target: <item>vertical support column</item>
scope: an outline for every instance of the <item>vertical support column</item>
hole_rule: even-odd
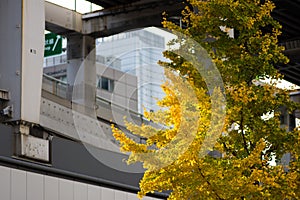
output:
[[[67,35],[68,40],[67,51],[68,66],[67,71],[67,81],[70,86],[71,90],[71,96],[68,97],[73,101],[74,108],[83,113],[89,115],[93,115],[94,111],[96,92],[96,78],[95,55],[95,39],[92,37],[78,34]]]
[[[23,0],[23,12],[22,41],[22,88],[21,103],[22,101],[21,110],[21,119],[31,122],[39,123],[40,109],[41,96],[42,80],[43,66],[44,48],[44,41],[45,19],[45,8],[44,1],[38,0]]]
[[[1,121],[13,122],[15,126],[14,148],[14,155],[25,157],[32,159],[38,159],[44,162],[50,162],[49,149],[50,141],[44,138],[44,133],[33,124],[39,124],[41,95],[43,66],[44,48],[45,12],[44,0],[4,0],[0,2],[0,33],[1,37],[0,54],[0,89],[8,93],[8,98],[5,98],[6,104],[4,108],[11,108],[10,112],[1,112],[4,113],[11,113],[11,116],[2,116]],[[32,131],[39,133],[40,137],[31,136]],[[3,109],[4,104],[0,106],[0,109]]]
[[[13,121],[26,121],[32,123],[39,123],[40,108],[43,60],[44,46],[44,32],[45,26],[44,1],[38,0],[15,0],[13,1],[5,0],[0,2],[0,33],[1,37],[0,54],[0,89],[5,90],[9,92],[9,101],[6,103],[13,108],[12,117],[8,120]]]

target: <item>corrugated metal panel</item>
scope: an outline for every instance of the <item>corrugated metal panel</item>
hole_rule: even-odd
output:
[[[88,185],[88,198],[86,199],[91,200],[100,200],[101,198],[101,188],[96,186],[90,185]]]
[[[0,166],[0,190],[1,198],[9,200],[10,198],[11,200],[10,194],[11,178],[11,170],[8,168]]]
[[[128,194],[128,200],[140,200],[138,199],[136,194]]]
[[[11,183],[10,187],[11,195],[11,200],[24,200],[26,196],[26,172],[24,171],[13,169],[11,169]]]
[[[27,172],[27,181],[26,185],[27,193],[27,200],[43,200],[44,198],[44,176],[35,173]]]
[[[76,182],[74,182],[74,200],[78,200],[87,199],[88,197],[88,193],[87,184]]]
[[[63,179],[59,179],[59,199],[62,200],[74,200],[74,182],[72,181],[67,180]]]
[[[44,176],[44,200],[59,200],[59,179],[54,177],[46,176]]]
[[[127,194],[125,192],[121,191],[115,191],[115,200],[127,200]]]
[[[98,186],[65,179],[29,172],[24,171],[6,167],[0,165],[0,199],[7,200],[138,200],[137,196],[136,194]],[[144,200],[156,200],[156,198],[149,197],[145,197]]]
[[[111,189],[106,188],[102,188],[101,191],[101,200],[111,200],[115,199],[114,191]]]

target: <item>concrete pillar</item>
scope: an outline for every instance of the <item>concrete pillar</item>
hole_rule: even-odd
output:
[[[94,110],[96,95],[96,78],[95,55],[95,39],[92,37],[79,34],[75,33],[76,34],[67,35],[68,42],[67,47],[67,57],[68,61],[67,74],[67,80],[70,87],[71,92],[69,97],[73,102],[73,108],[75,108],[79,111],[87,115],[94,114]]]
[[[1,41],[0,50],[0,90],[8,93],[8,98],[4,104],[2,99],[0,106],[1,111],[5,108],[11,107],[11,116],[2,116],[1,121],[25,121],[31,123],[39,123],[40,107],[41,94],[42,74],[44,47],[44,32],[45,26],[44,1],[38,0],[0,0],[0,37]]]

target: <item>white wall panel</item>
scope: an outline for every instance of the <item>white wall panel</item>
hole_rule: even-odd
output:
[[[101,198],[101,188],[97,186],[92,185],[88,185],[88,198],[86,199],[91,200],[100,200]]]
[[[59,200],[59,179],[54,177],[46,176],[44,176],[44,187],[45,199],[43,200]]]
[[[88,193],[87,184],[76,182],[74,182],[74,200],[80,200],[87,199],[88,197]]]
[[[137,194],[128,193],[128,200],[140,200],[137,198]]]
[[[88,184],[64,179],[60,178],[53,177],[11,168],[0,166],[0,200],[138,200],[137,195],[133,193],[129,193],[122,191],[117,190]],[[159,199],[150,197],[146,197],[142,200],[159,200]]]
[[[26,186],[27,192],[27,200],[43,200],[44,196],[44,176],[39,174],[28,172],[27,173],[27,188]]]
[[[114,200],[115,198],[114,191],[111,189],[105,188],[101,188],[101,200]]]
[[[10,198],[10,193],[11,177],[11,170],[8,168],[0,166],[0,192],[1,198],[9,200]]]
[[[66,180],[64,179],[60,179],[59,182],[59,199],[62,200],[73,200],[74,198],[74,185],[73,181]]]
[[[10,187],[11,195],[11,200],[24,200],[26,197],[26,172],[24,171],[13,169],[11,169],[11,189]]]
[[[159,199],[151,197],[144,197],[143,200],[159,200]]]
[[[120,191],[115,190],[115,200],[127,200],[127,196],[126,192]]]

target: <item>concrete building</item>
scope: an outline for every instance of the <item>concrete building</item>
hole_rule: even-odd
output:
[[[154,111],[159,109],[156,103],[158,98],[159,100],[165,95],[160,86],[163,82],[165,80],[163,67],[158,65],[158,60],[166,60],[161,53],[165,50],[165,42],[164,37],[144,29],[121,33],[109,37],[97,39],[99,44],[96,47],[96,55],[111,59],[105,60],[104,64],[112,68],[137,76],[138,80],[138,110],[141,114],[144,108],[149,111]],[[121,64],[115,65],[116,60]]]
[[[124,108],[128,108],[133,112],[137,112],[138,101],[137,98],[137,77],[131,74],[125,73],[119,70],[112,68],[110,68],[100,63],[96,62],[96,83],[95,87],[97,90],[96,96],[108,102],[114,103]],[[43,70],[45,78],[44,79],[44,89],[48,91],[53,90],[52,85],[48,84],[51,89],[46,89],[47,85],[46,81],[49,79],[51,81],[55,80],[55,81],[59,82],[58,87],[64,85],[68,88],[67,79],[67,69],[68,65],[66,64],[60,64],[46,67],[45,66]],[[61,97],[72,99],[72,94],[67,94],[67,92],[71,92],[67,89],[64,89],[66,93]],[[62,57],[63,55],[57,57],[53,57],[50,59],[56,59]],[[60,95],[58,88],[56,90],[57,95]],[[63,63],[62,61],[57,63]],[[50,60],[46,58],[45,60]]]

